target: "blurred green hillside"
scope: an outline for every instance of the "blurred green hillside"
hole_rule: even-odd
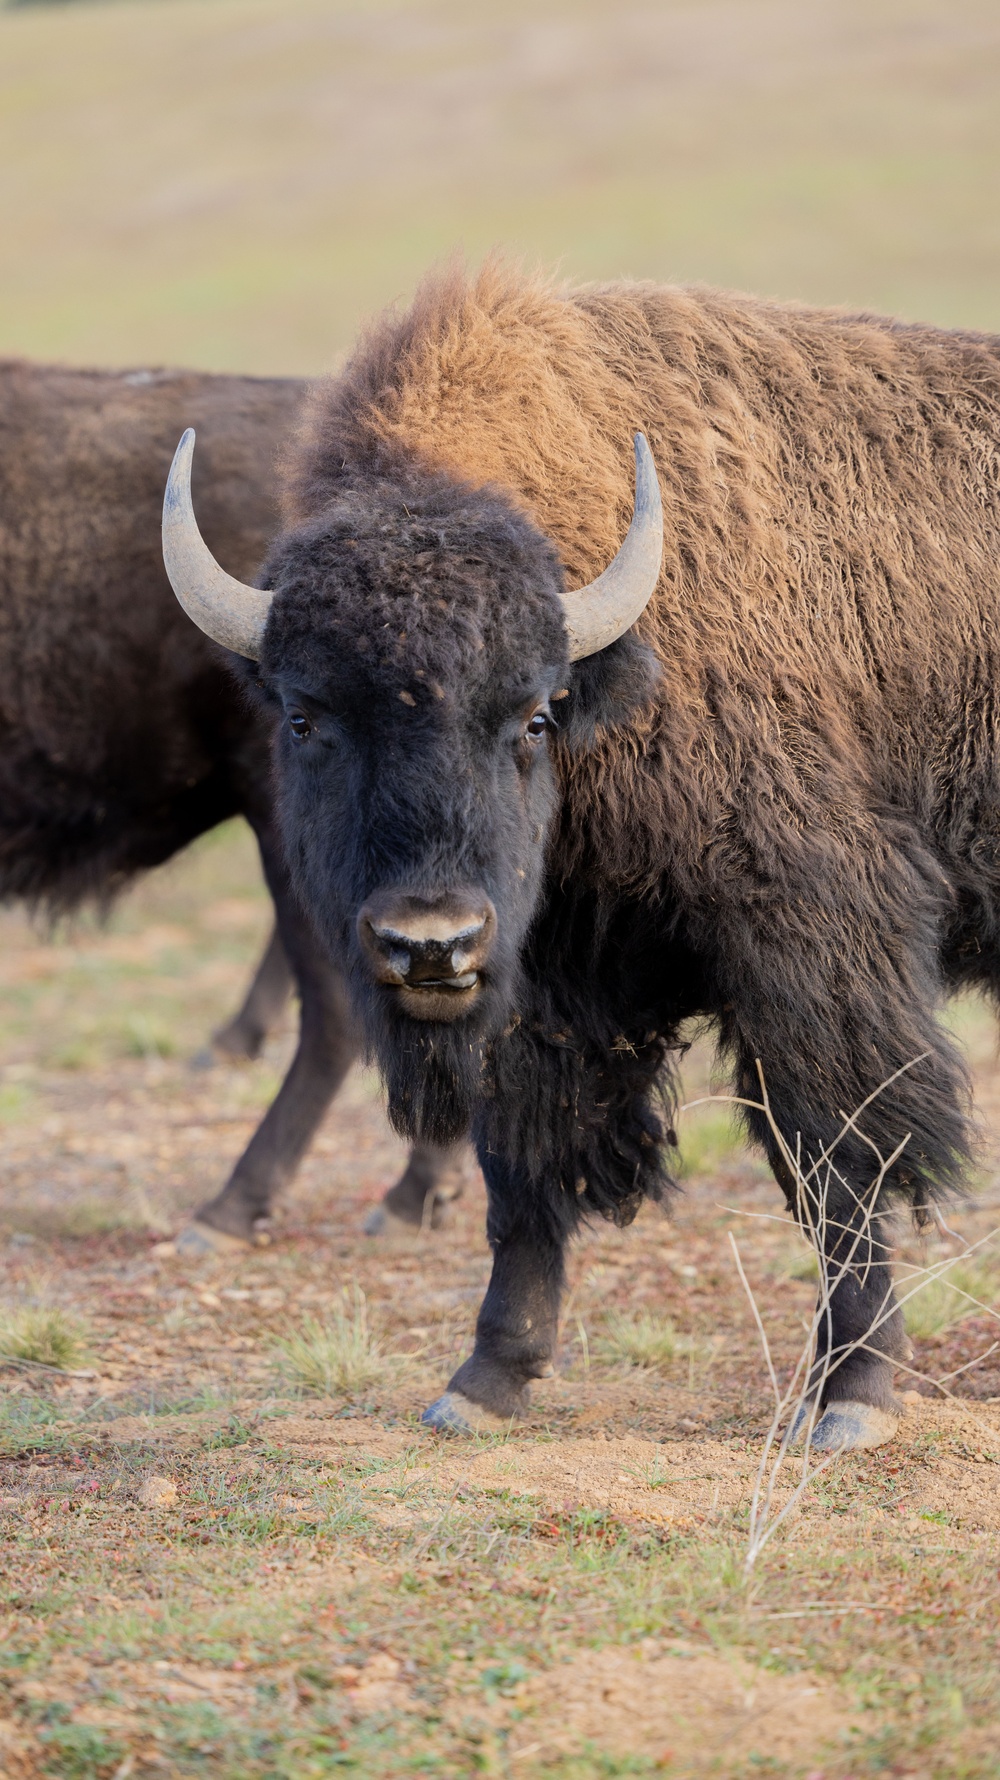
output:
[[[315,372],[330,364],[371,309],[409,292],[426,263],[461,248],[474,258],[497,242],[578,279],[631,275],[718,283],[803,299],[872,307],[942,322],[1000,329],[1000,7],[995,0],[440,0],[115,0],[0,9],[0,352],[113,364],[162,361],[261,371]]]

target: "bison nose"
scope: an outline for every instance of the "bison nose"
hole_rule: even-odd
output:
[[[383,984],[415,990],[429,989],[459,992],[474,989],[490,950],[496,927],[496,912],[490,900],[482,895],[451,895],[430,899],[396,893],[381,893],[370,899],[358,916],[357,928],[361,945],[377,979]]]

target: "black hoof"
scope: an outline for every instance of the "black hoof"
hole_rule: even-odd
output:
[[[229,1253],[248,1250],[252,1245],[251,1238],[243,1238],[220,1231],[211,1226],[196,1220],[184,1228],[175,1239],[175,1249],[178,1254],[188,1258],[198,1258],[213,1254]]]
[[[506,1432],[510,1426],[510,1420],[494,1415],[459,1392],[448,1390],[428,1407],[421,1416],[421,1424],[441,1434],[468,1435],[487,1432]]]
[[[805,1406],[798,1411],[789,1438],[794,1441],[806,1438],[811,1423],[810,1445],[813,1450],[829,1452],[871,1449],[882,1445],[894,1437],[899,1427],[899,1416],[887,1409],[857,1401],[847,1400],[833,1403],[817,1414],[812,1406]]]

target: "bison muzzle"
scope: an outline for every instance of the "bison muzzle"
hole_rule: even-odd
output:
[[[465,889],[430,899],[394,891],[378,891],[359,912],[357,927],[361,948],[367,958],[374,982],[394,989],[407,1012],[417,1019],[448,1020],[467,1010],[480,992],[497,923],[496,910],[488,897]]]

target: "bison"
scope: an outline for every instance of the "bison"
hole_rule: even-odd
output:
[[[356,1050],[343,987],[290,890],[275,828],[266,715],[251,709],[219,652],[180,612],[164,574],[158,543],[162,485],[180,423],[194,415],[207,445],[199,493],[212,541],[243,574],[252,572],[278,519],[272,496],[274,454],[303,400],[302,382],[167,372],[86,372],[7,362],[0,369],[0,892],[64,911],[91,897],[106,903],[136,872],[159,863],[221,820],[242,812],[256,833],[279,924],[244,1009],[217,1040],[228,1051],[253,1053],[287,996],[291,967],[302,1002],[301,1042],[283,1088],[221,1195],[198,1214],[202,1241],[247,1240],[298,1162]],[[424,1146],[387,1200],[389,1210],[416,1222],[454,1160]]]
[[[175,590],[197,623],[247,661],[246,678],[279,719],[273,761],[288,870],[331,957],[340,963],[399,1130],[441,1144],[472,1127],[488,1189],[492,1273],[470,1355],[425,1419],[452,1430],[516,1412],[554,1359],[566,1240],[588,1213],[627,1223],[644,1199],[670,1192],[671,1061],[692,1015],[713,1021],[751,1137],[764,1147],[794,1214],[815,1220],[823,1198],[826,1295],[804,1423],[817,1447],[876,1446],[898,1425],[892,1373],[909,1352],[891,1281],[889,1213],[902,1204],[920,1216],[961,1181],[971,1144],[966,1072],[936,1013],[948,987],[1000,982],[1000,339],[700,290],[631,284],[563,291],[491,263],[474,278],[456,270],[431,278],[408,311],[374,324],[343,371],[318,388],[286,466],[285,522],[257,588],[232,580],[201,542],[189,498],[190,434],[179,447],[164,506],[164,552]]]

